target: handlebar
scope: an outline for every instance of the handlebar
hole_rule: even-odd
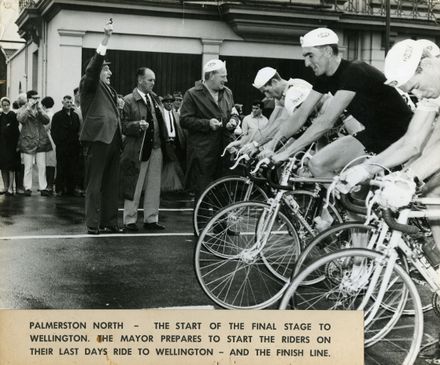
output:
[[[399,231],[405,233],[410,234],[414,234],[419,232],[420,230],[417,226],[408,225],[397,222],[393,216],[392,211],[389,209],[384,209],[383,212],[383,216],[384,220],[391,229]]]
[[[348,210],[352,211],[352,212],[361,214],[366,215],[367,213],[367,208],[364,206],[362,206],[352,203],[349,198],[348,195],[342,194],[341,193],[341,198],[340,200],[342,205]]]

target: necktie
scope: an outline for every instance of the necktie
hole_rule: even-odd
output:
[[[173,133],[173,122],[174,124],[173,118],[172,111],[169,111],[170,128],[170,133]]]

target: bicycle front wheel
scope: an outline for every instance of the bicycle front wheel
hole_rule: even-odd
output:
[[[421,344],[423,333],[423,316],[421,302],[416,287],[405,270],[380,253],[365,249],[347,249],[332,253],[316,261],[302,271],[293,279],[282,300],[280,308],[285,309],[293,303],[294,309],[323,310],[363,310],[365,321],[364,327],[365,339],[365,364],[391,364],[391,360],[397,365],[408,365],[413,364]],[[313,285],[303,285],[304,282],[310,282],[312,278],[317,277],[316,270],[321,275],[325,272],[325,278]],[[414,316],[402,316],[403,309],[412,309]],[[391,306],[396,310],[387,311],[381,303]],[[392,265],[391,270],[386,274],[386,265]]]
[[[300,251],[300,244],[294,228],[286,216],[280,212],[276,213],[269,204],[257,202],[242,202],[226,207],[215,215],[202,232],[196,246],[195,261],[196,274],[203,289],[210,298],[222,307],[233,309],[258,309],[267,307],[280,299],[289,282],[293,267]]]
[[[200,233],[214,215],[223,208],[233,203],[243,201],[248,201],[252,200],[257,201],[266,201],[268,197],[267,196],[263,189],[247,178],[239,176],[228,176],[219,179],[211,183],[203,192],[196,203],[193,214],[193,219],[194,231],[198,236]]]

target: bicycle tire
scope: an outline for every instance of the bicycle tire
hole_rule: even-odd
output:
[[[362,239],[368,238],[368,241],[377,239],[377,232],[374,227],[360,222],[347,222],[331,227],[314,238],[302,252],[296,263],[293,275],[294,277],[303,268],[318,258],[339,250],[349,248],[354,248],[352,241],[353,239],[353,233],[359,234],[364,233],[368,233],[368,237],[364,236]],[[432,304],[431,299],[432,293],[428,287],[422,283],[415,282],[417,288],[422,301],[422,308],[424,313],[432,309]],[[405,257],[400,257],[400,264],[409,274],[410,270],[409,265]],[[413,310],[404,308],[403,315],[414,315]],[[386,309],[393,311],[396,309],[384,303],[382,303]],[[320,280],[318,276],[308,283],[313,284]],[[367,247],[366,243],[360,247]]]
[[[230,309],[259,309],[267,307],[279,300],[287,287],[293,268],[293,264],[299,255],[300,247],[299,241],[294,228],[289,220],[283,213],[279,212],[274,217],[269,204],[251,201],[237,203],[224,208],[214,216],[202,232],[197,243],[195,253],[195,268],[198,281],[207,295],[220,306]],[[263,228],[264,222],[261,217],[267,214],[263,219],[273,219],[273,224],[269,227]],[[267,239],[262,247],[258,246],[261,233],[267,234]]]
[[[372,250],[356,248],[342,250],[332,253],[315,261],[299,273],[292,281],[285,293],[280,305],[280,309],[287,309],[291,302],[295,302],[295,309],[318,309],[322,310],[349,309],[364,310],[366,318],[374,306],[373,300],[365,303],[368,298],[363,298],[362,293],[366,294],[371,283],[372,273],[381,272],[388,259],[380,253]],[[420,298],[415,285],[405,270],[397,264],[393,264],[390,279],[384,287],[383,299],[389,302],[394,299],[400,302],[400,311],[389,313],[384,317],[385,309],[377,313],[365,323],[365,365],[390,363],[390,358],[397,361],[396,364],[409,365],[414,363],[421,345],[423,334],[423,315]],[[327,267],[328,276],[325,282],[321,281],[310,290],[311,286],[301,284],[316,270],[322,271],[322,267]],[[410,303],[413,308],[415,316],[402,316],[403,308],[408,308]],[[338,273],[331,270],[339,265],[345,269]],[[383,278],[379,277],[377,291],[384,283]],[[306,304],[307,295],[314,300]],[[399,287],[394,288],[395,283],[402,284],[403,289]],[[352,290],[344,296],[343,291]],[[317,294],[318,289],[322,291],[322,295]],[[356,271],[359,275],[355,276]]]
[[[219,210],[233,203],[240,201],[249,200],[266,201],[268,198],[263,189],[247,178],[240,176],[227,176],[216,180],[209,184],[200,196],[195,205],[193,215],[193,223],[194,233],[198,236],[209,221]]]

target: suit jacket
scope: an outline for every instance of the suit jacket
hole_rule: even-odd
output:
[[[104,59],[105,58],[96,52],[87,66],[86,71],[80,82],[81,109],[83,118],[83,124],[80,136],[80,141],[94,142],[99,141],[110,145],[117,128],[120,128],[120,120],[117,102],[117,93],[113,88],[100,80],[100,75]]]
[[[120,186],[122,196],[126,199],[133,200],[134,193],[140,170],[141,156],[144,154],[148,160],[153,147],[154,129],[154,123],[152,119],[152,115],[142,97],[136,87],[132,93],[124,96],[124,107],[122,115],[122,132],[125,137],[120,166],[121,172],[121,182]],[[161,147],[164,154],[164,159],[170,158],[166,142],[168,138],[166,129],[163,119],[163,110],[158,98],[154,93],[150,93],[154,106],[157,120],[159,127],[159,133],[161,141]],[[141,130],[139,124],[141,119],[145,120],[150,124],[146,131]]]

